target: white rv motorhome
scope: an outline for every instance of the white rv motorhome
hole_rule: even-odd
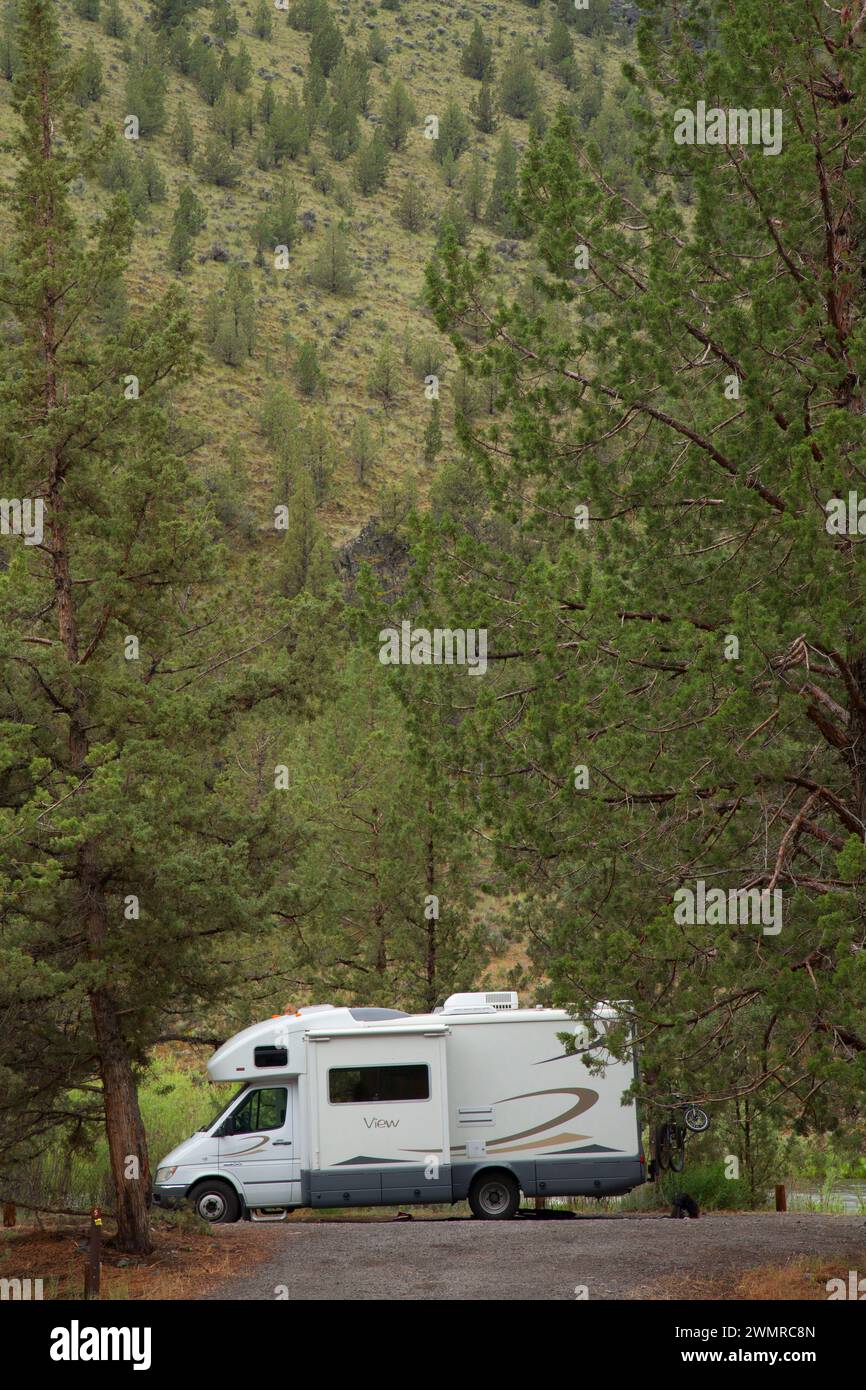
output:
[[[189,1199],[203,1218],[215,1222],[279,1218],[291,1209],[455,1202],[467,1198],[476,1217],[495,1220],[515,1215],[521,1196],[585,1195],[598,1197],[625,1193],[647,1180],[636,1104],[622,1101],[634,1078],[634,1065],[609,1058],[603,1076],[594,1076],[562,1042],[563,1033],[584,1037],[583,1028],[561,1010],[519,1007],[516,993],[507,991],[453,995],[433,1014],[409,1015],[393,1009],[314,1006],[255,1025],[230,1038],[210,1059],[207,1072],[211,1081],[240,1083],[240,1089],[213,1122],[168,1154],[158,1166],[154,1202],[169,1207]],[[600,1023],[614,1011],[599,1009]]]

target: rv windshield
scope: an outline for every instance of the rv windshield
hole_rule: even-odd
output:
[[[241,1085],[230,1098],[213,1117],[210,1121],[203,1125],[197,1132],[209,1132],[226,1113],[245,1091],[246,1085]]]

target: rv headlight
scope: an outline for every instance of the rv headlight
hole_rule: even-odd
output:
[[[162,1183],[167,1182],[174,1174],[177,1170],[177,1166],[173,1166],[169,1167],[163,1167],[158,1169],[156,1175],[156,1183]]]

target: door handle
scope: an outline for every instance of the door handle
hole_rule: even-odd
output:
[[[292,1141],[273,1141],[273,1146],[292,1146]]]

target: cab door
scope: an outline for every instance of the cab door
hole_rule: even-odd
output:
[[[241,1182],[248,1207],[300,1205],[301,1197],[299,1136],[298,1131],[298,1089],[296,1082],[257,1087],[247,1091],[218,1131],[219,1167]]]

